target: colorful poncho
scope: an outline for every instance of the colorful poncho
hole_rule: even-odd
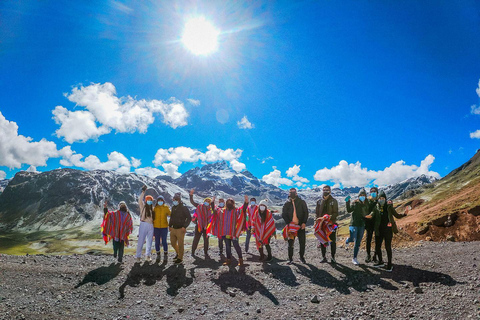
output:
[[[247,215],[246,219],[247,219],[246,223],[246,227],[248,228],[254,226],[254,219],[258,212],[258,206],[256,205],[254,206],[248,206],[247,209]]]
[[[197,228],[199,232],[207,228],[209,222],[212,216],[212,210],[210,205],[207,206],[203,204],[197,206],[195,213],[196,220],[197,224]]]
[[[300,225],[294,224],[295,223],[291,223],[287,225],[286,225],[283,230],[282,233],[283,237],[286,241],[289,239],[294,239],[297,235],[297,234],[300,229]]]
[[[213,213],[211,217],[211,220],[207,227],[207,233],[216,237],[221,237],[222,225],[222,221],[221,216],[223,213],[223,208],[217,207]]]
[[[117,211],[109,211],[105,216],[101,226],[103,238],[106,244],[112,239],[120,241],[124,241],[127,246],[129,245],[129,241],[128,236],[132,233],[133,229],[133,221],[131,215],[127,212],[123,212]]]
[[[314,227],[314,233],[320,244],[326,247],[328,246],[330,242],[331,242],[329,237],[332,232],[337,228],[337,225],[336,225],[330,221],[330,217],[328,215],[324,215],[323,217],[316,220]]]
[[[271,213],[267,208],[266,213],[265,221],[263,223],[262,221],[260,213],[255,214],[252,222],[253,226],[253,230],[258,250],[264,245],[268,245],[270,237],[272,237],[275,233],[275,222]]]
[[[219,236],[225,236],[232,239],[238,239],[243,231],[245,231],[245,215],[243,211],[243,206],[239,208],[234,208],[233,210],[223,209],[220,214],[221,226],[220,232]]]

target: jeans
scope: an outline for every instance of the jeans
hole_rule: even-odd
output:
[[[136,256],[136,258],[140,258],[144,242],[146,241],[146,246],[145,255],[146,257],[150,257],[151,253],[151,249],[152,245],[154,228],[152,224],[145,222],[141,221],[143,222],[140,222],[139,233],[139,237],[137,245]]]
[[[299,242],[299,247],[300,245],[299,254],[301,259],[304,259],[306,236],[305,229],[299,229],[297,235]],[[288,252],[289,260],[293,260],[294,244],[295,239],[289,239],[288,242]]]
[[[350,233],[350,237],[347,239],[346,243],[354,242],[354,256],[352,256],[356,259],[357,258],[361,242],[363,237],[365,227],[360,227],[350,226],[349,229]]]
[[[247,228],[246,233],[245,247],[245,251],[248,252],[249,248],[250,238],[251,240],[251,233],[252,235],[251,231],[252,227],[251,226]]]
[[[205,255],[208,255],[209,239],[205,228],[201,231],[199,231],[197,227],[195,227],[195,232],[193,241],[192,246],[192,254],[194,254],[196,250],[201,236],[203,236],[204,244],[204,251]]]
[[[122,262],[124,253],[124,247],[125,243],[123,240],[119,241],[117,241],[113,240],[113,248],[114,252],[113,254],[114,258],[117,258],[117,253],[118,255],[118,262]]]
[[[156,251],[157,253],[160,252],[160,240],[162,241],[162,245],[163,247],[164,253],[167,253],[168,251],[167,237],[168,233],[168,228],[154,228],[155,246]]]
[[[224,236],[223,238],[225,242],[226,247],[226,251],[227,259],[231,259],[232,255],[231,246],[232,248],[232,242],[239,258],[240,259],[242,259],[242,252],[239,244],[238,239],[232,240],[234,239],[229,239]]]

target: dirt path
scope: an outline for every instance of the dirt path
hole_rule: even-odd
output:
[[[172,264],[173,253],[167,262],[134,264],[133,256],[127,256],[124,265],[113,264],[111,256],[100,255],[46,256],[16,256],[0,255],[0,318],[5,319],[175,319],[322,319],[326,318],[339,319],[475,319],[480,319],[480,242],[462,243],[438,243],[426,242],[411,248],[394,249],[394,269],[392,273],[377,270],[369,265],[351,265],[352,250],[338,249],[336,265],[319,263],[319,250],[310,239],[307,243],[306,264],[299,263],[297,251],[294,265],[286,265],[286,244],[281,240],[273,244],[274,262],[270,264],[259,263],[257,254],[247,256],[245,269],[221,266],[217,248],[212,248],[212,260],[205,261],[201,252],[196,259],[187,255],[184,265],[176,266]],[[363,261],[365,254],[362,250],[358,259]],[[315,294],[319,303],[310,301]]]

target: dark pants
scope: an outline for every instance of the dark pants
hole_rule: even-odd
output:
[[[270,259],[272,257],[271,248],[269,244],[266,244],[265,246],[264,244],[264,248],[265,247],[267,251],[268,259]],[[263,246],[261,247],[259,249],[260,257],[262,258],[264,257],[264,253]],[[271,238],[269,238],[268,241],[268,243],[270,243]]]
[[[155,246],[156,252],[159,253],[160,251],[160,240],[162,241],[162,245],[163,247],[164,253],[168,253],[168,246],[167,242],[168,228],[154,228]]]
[[[225,241],[226,240],[222,237],[218,237],[218,241],[219,253],[221,255],[223,255],[223,250],[224,246],[223,245]]]
[[[331,254],[332,258],[334,258],[336,253],[336,231],[338,230],[335,230],[330,234],[329,239],[331,240],[330,244],[331,250]],[[326,250],[327,248],[325,246],[321,245],[321,247],[322,257],[325,258],[326,256]]]
[[[124,247],[125,243],[122,239],[122,241],[117,241],[113,240],[113,245],[114,255],[113,253],[114,258],[117,258],[118,255],[118,261],[121,262],[122,262],[124,253]]]
[[[366,248],[367,254],[370,258],[371,254],[371,244],[373,239],[374,231],[374,225],[371,226],[366,224]],[[374,257],[376,256],[376,252],[374,252]]]
[[[231,248],[233,242],[233,245],[236,251],[239,258],[240,259],[242,259],[242,252],[239,244],[238,239],[232,240],[234,239],[228,239],[225,237],[223,237],[223,238],[225,242],[227,259],[231,259],[232,255]]]
[[[300,229],[297,234],[297,235],[299,242],[300,247],[299,252],[300,258],[302,259],[304,258],[305,248],[306,236],[305,229]],[[295,239],[289,239],[288,242],[288,252],[289,260],[293,260],[294,243]]]
[[[251,237],[251,231],[252,227],[251,226],[247,228],[246,234],[245,247],[245,251],[248,252],[249,248],[249,244]]]
[[[392,263],[392,247],[391,247],[393,236],[393,232],[391,227],[385,227],[379,229],[379,233],[375,235],[376,252],[378,259],[379,262],[383,262],[382,256],[381,245],[382,247],[382,242],[385,241],[385,248],[387,253],[388,263],[389,267]]]
[[[201,236],[203,236],[204,242],[204,252],[206,256],[208,253],[209,240],[207,234],[206,229],[201,230],[203,231],[198,231],[198,228],[196,227],[193,241],[192,246],[192,254],[194,254],[196,250]]]

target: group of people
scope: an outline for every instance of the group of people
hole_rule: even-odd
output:
[[[200,239],[203,238],[203,247],[205,258],[209,258],[209,239],[212,235],[218,239],[219,252],[222,257],[224,247],[227,254],[222,264],[229,266],[232,262],[232,245],[238,255],[238,266],[243,266],[243,254],[238,240],[245,231],[245,252],[249,252],[250,239],[253,234],[261,261],[270,262],[273,258],[270,243],[272,237],[276,237],[276,228],[272,212],[268,208],[268,200],[263,200],[257,204],[256,198],[245,196],[243,204],[238,206],[232,198],[226,199],[220,198],[216,205],[216,197],[206,197],[201,204],[194,201],[194,189],[190,191],[190,203],[196,208],[192,218],[189,210],[182,200],[180,192],[174,195],[171,208],[165,202],[164,197],[160,196],[154,201],[153,196],[145,195],[146,187],[144,186],[139,198],[140,222],[136,255],[137,262],[141,262],[141,254],[145,243],[145,259],[151,262],[151,249],[154,237],[157,261],[161,260],[161,244],[163,248],[164,260],[168,258],[167,236],[170,232],[170,242],[176,253],[174,264],[182,264],[184,256],[184,241],[187,228],[192,221],[195,226],[191,255],[195,256]],[[377,187],[372,187],[368,200],[365,189],[361,189],[357,198],[352,202],[349,196],[345,199],[347,212],[351,213],[349,236],[345,243],[346,247],[353,241],[354,245],[352,264],[358,264],[357,258],[361,241],[366,230],[367,235],[366,242],[367,257],[364,262],[374,262],[374,267],[382,267],[392,272],[392,252],[391,245],[393,234],[398,232],[394,218],[401,218],[406,214],[398,214],[383,191],[379,193]],[[288,264],[293,263],[294,243],[298,237],[300,261],[305,263],[306,226],[309,215],[309,211],[305,201],[298,196],[296,189],[292,188],[289,193],[289,197],[282,210],[282,214],[285,224],[282,234],[288,245]],[[321,249],[322,263],[327,262],[326,254],[327,248],[331,247],[331,262],[335,263],[337,231],[338,201],[332,197],[330,186],[324,186],[321,198],[316,204],[316,218],[314,226],[314,233],[318,240],[318,245]],[[125,202],[121,201],[117,211],[108,211],[106,201],[104,205],[104,219],[102,225],[102,231],[105,243],[112,239],[115,260],[121,263],[123,259],[124,246],[128,244],[129,235],[133,232],[133,220]],[[389,263],[383,263],[381,247],[384,241]],[[371,254],[371,244],[375,233],[375,247],[373,260]]]

